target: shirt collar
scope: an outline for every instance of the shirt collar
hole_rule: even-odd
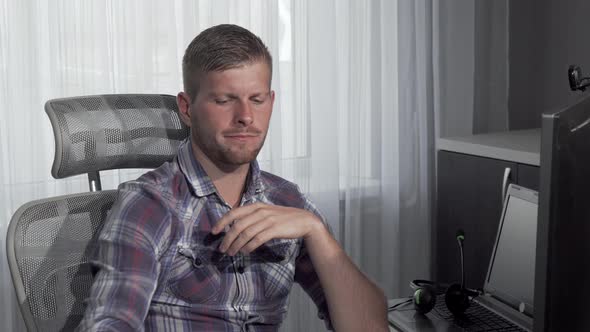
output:
[[[248,176],[246,180],[246,186],[243,197],[244,200],[248,200],[252,197],[264,191],[265,189],[264,183],[261,179],[261,172],[257,160],[253,160],[250,164],[249,172]]]
[[[181,170],[185,176],[189,184],[196,196],[201,197],[216,193],[218,193],[212,181],[202,166],[195,157],[192,148],[190,138],[188,138],[179,146],[178,153],[178,160]],[[265,187],[261,178],[261,172],[257,160],[253,160],[250,164],[249,172],[246,181],[246,188],[244,192],[243,198],[247,200],[247,199],[264,191]]]

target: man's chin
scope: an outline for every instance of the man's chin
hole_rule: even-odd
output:
[[[234,166],[241,166],[250,163],[256,159],[257,153],[251,153],[247,154],[225,154],[222,159],[222,161],[226,164]]]

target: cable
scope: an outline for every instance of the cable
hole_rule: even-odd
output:
[[[406,300],[396,304],[389,307],[388,308],[388,312],[394,311],[395,310],[399,307],[405,304],[412,302],[412,298],[410,298]]]
[[[464,258],[464,254],[463,243],[465,236],[464,231],[460,229],[457,232],[456,237],[460,249],[460,253],[461,273],[461,290],[465,290],[465,279]]]

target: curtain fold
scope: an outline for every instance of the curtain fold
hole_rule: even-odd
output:
[[[45,1],[0,0],[0,169],[0,306],[0,331],[24,331],[6,263],[5,240],[9,219],[19,206],[31,200],[88,190],[86,176],[55,180],[50,175],[53,152],[53,133],[42,106],[48,99],[79,95],[110,93],[158,93],[175,94],[182,89],[180,60],[187,44],[203,29],[219,23],[235,23],[250,29],[264,40],[273,55],[273,84],[277,97],[267,141],[259,157],[261,167],[295,182],[310,196],[326,217],[339,241],[358,266],[392,298],[409,295],[408,282],[417,277],[429,277],[431,207],[433,203],[434,134],[435,120],[433,84],[436,71],[433,67],[433,9],[431,0],[371,0],[187,1],[93,1],[61,0],[49,3]],[[287,319],[282,331],[322,331],[324,324],[318,320],[316,306],[295,286]],[[110,189],[141,174],[142,170],[102,171],[103,189]]]
[[[398,138],[399,154],[399,214],[400,254],[400,289],[409,292],[408,283],[413,279],[430,279],[430,274],[431,227],[431,214],[434,198],[435,120],[433,98],[434,85],[433,54],[433,44],[432,3],[428,1],[399,2],[399,28],[398,52],[399,62],[398,69],[399,88],[399,134]]]

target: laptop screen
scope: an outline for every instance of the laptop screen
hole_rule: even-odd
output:
[[[532,316],[533,312],[534,278],[535,264],[538,196],[537,192],[510,184],[504,205],[504,210],[500,222],[495,246],[490,263],[485,290],[493,296],[518,310]]]

